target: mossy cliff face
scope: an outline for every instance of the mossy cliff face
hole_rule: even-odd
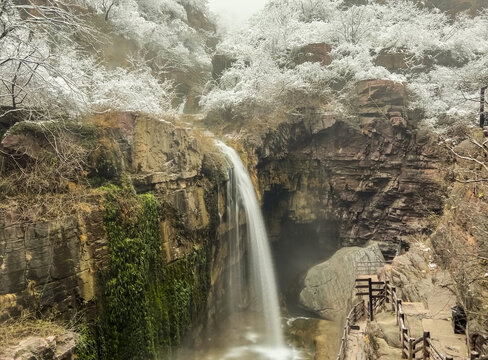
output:
[[[220,253],[219,232],[218,189],[225,179],[220,155],[212,148],[212,141],[166,121],[147,118],[136,114],[114,113],[90,120],[94,145],[87,155],[87,166],[79,176],[60,183],[55,192],[42,192],[29,204],[32,194],[20,194],[3,199],[10,206],[1,208],[3,216],[0,226],[0,317],[19,316],[22,311],[35,311],[38,315],[53,314],[57,317],[68,318],[81,314],[82,346],[77,350],[80,359],[136,359],[165,358],[193,331],[194,338],[199,338],[210,306],[208,301],[219,278],[221,269],[214,259],[226,257]],[[14,155],[19,149],[26,158],[30,153],[26,146],[37,146],[40,139],[19,129],[6,134],[2,142],[4,151]],[[22,142],[12,141],[19,136],[26,137]]]

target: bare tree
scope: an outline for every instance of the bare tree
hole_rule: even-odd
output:
[[[113,7],[119,5],[120,0],[102,0],[102,8],[105,14],[104,18],[106,22],[109,18],[109,14]]]
[[[369,26],[368,22],[368,18],[366,13],[367,9],[363,6],[354,6],[341,13],[341,19],[340,17],[341,25],[340,34],[343,39],[344,40],[352,44],[357,45],[363,37],[367,31]]]
[[[58,86],[62,86],[71,90],[75,90],[74,82],[69,76],[69,71],[62,71],[57,65],[57,58],[52,54],[66,52],[67,48],[73,47],[75,36],[93,39],[94,32],[77,13],[77,7],[61,0],[26,1],[21,3],[13,0],[0,0],[0,105],[6,106],[6,110],[0,111],[0,118],[10,112],[29,107],[29,103],[44,90]]]
[[[480,90],[480,113],[479,111],[480,119],[480,127],[482,128],[484,127],[486,123],[485,118],[486,117],[485,110],[485,105],[486,99],[485,94],[486,90],[488,87],[487,86],[483,86]]]

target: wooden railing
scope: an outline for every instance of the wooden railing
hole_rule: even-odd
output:
[[[356,294],[358,296],[368,296],[368,312],[369,318],[372,322],[374,319],[374,311],[380,307],[384,302],[388,300],[386,296],[386,283],[382,281],[374,281],[370,278],[363,278],[361,279],[356,279],[356,285],[355,287],[357,291]]]
[[[356,324],[358,320],[362,318],[365,314],[365,302],[363,298],[362,300],[353,307],[347,316],[345,325],[343,331],[340,348],[337,360],[344,360],[345,358],[347,347],[347,343],[350,329]]]
[[[390,303],[395,314],[399,332],[399,338],[401,346],[402,359],[410,359],[453,360],[452,356],[444,354],[437,349],[430,338],[430,332],[424,331],[423,335],[417,338],[411,336],[411,333],[406,324],[402,301],[397,295],[396,287],[390,285],[389,281],[374,281],[370,278],[364,279],[356,279],[356,284],[357,296],[368,296],[368,306],[366,311],[364,298],[354,306],[347,317],[343,332],[339,354],[336,360],[344,360],[346,355],[348,335],[350,330],[358,320],[367,314],[372,322],[374,319],[374,314],[376,310],[386,303]],[[485,359],[481,357],[477,351],[472,351],[467,360]]]
[[[454,360],[452,356],[444,354],[435,347],[430,337],[430,332],[424,331],[423,335],[417,338],[411,336],[411,333],[405,322],[405,315],[403,308],[402,300],[398,298],[396,291],[396,287],[390,285],[388,281],[385,284],[385,294],[392,306],[392,309],[395,313],[399,331],[399,335],[402,352],[402,358],[411,360],[416,359],[450,360]],[[475,352],[472,352],[469,357],[470,360],[479,359],[479,354]]]

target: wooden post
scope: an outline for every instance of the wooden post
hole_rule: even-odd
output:
[[[406,328],[402,328],[401,331],[401,341],[402,355],[402,359],[407,359],[407,355],[404,350],[405,348],[405,344],[406,340],[408,343],[408,331]],[[409,350],[407,346],[407,351]]]
[[[428,331],[424,331],[423,336],[423,358],[424,360],[429,359],[429,345],[428,340],[430,337],[430,332]]]
[[[404,336],[404,330],[405,330],[403,326],[404,322],[404,314],[402,313],[399,314],[399,318],[400,334],[400,339],[402,343],[402,347],[403,346]]]
[[[372,278],[368,278],[368,289],[369,303],[370,321],[374,321],[374,316],[373,299],[372,282]]]
[[[389,280],[386,280],[385,283],[385,302],[388,303],[389,303],[388,291],[389,289]]]
[[[410,338],[408,338],[408,360],[412,360],[413,358],[413,343],[414,339]]]
[[[485,86],[481,88],[480,93],[480,126],[482,129],[485,125],[485,94],[487,87],[488,86]]]
[[[399,309],[402,302],[399,298],[396,303],[396,313],[397,325],[400,324],[399,318],[399,314],[400,310]]]
[[[393,287],[392,285],[391,290],[391,296],[392,310],[395,311],[395,301],[396,287]]]

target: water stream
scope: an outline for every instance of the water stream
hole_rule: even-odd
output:
[[[289,352],[284,343],[281,325],[281,318],[278,297],[278,293],[270,247],[261,211],[251,179],[239,156],[233,149],[221,142],[217,142],[217,146],[227,158],[229,165],[229,179],[227,187],[227,220],[230,226],[229,239],[229,259],[230,263],[227,290],[229,308],[232,316],[237,316],[242,307],[246,307],[246,315],[255,314],[251,324],[238,319],[233,321],[242,322],[244,338],[251,339],[250,344],[237,345],[230,350],[229,358],[240,359],[248,358],[282,360],[290,358]],[[245,216],[247,230],[244,235],[240,230],[240,216],[243,212]],[[241,261],[246,250],[246,261]]]

